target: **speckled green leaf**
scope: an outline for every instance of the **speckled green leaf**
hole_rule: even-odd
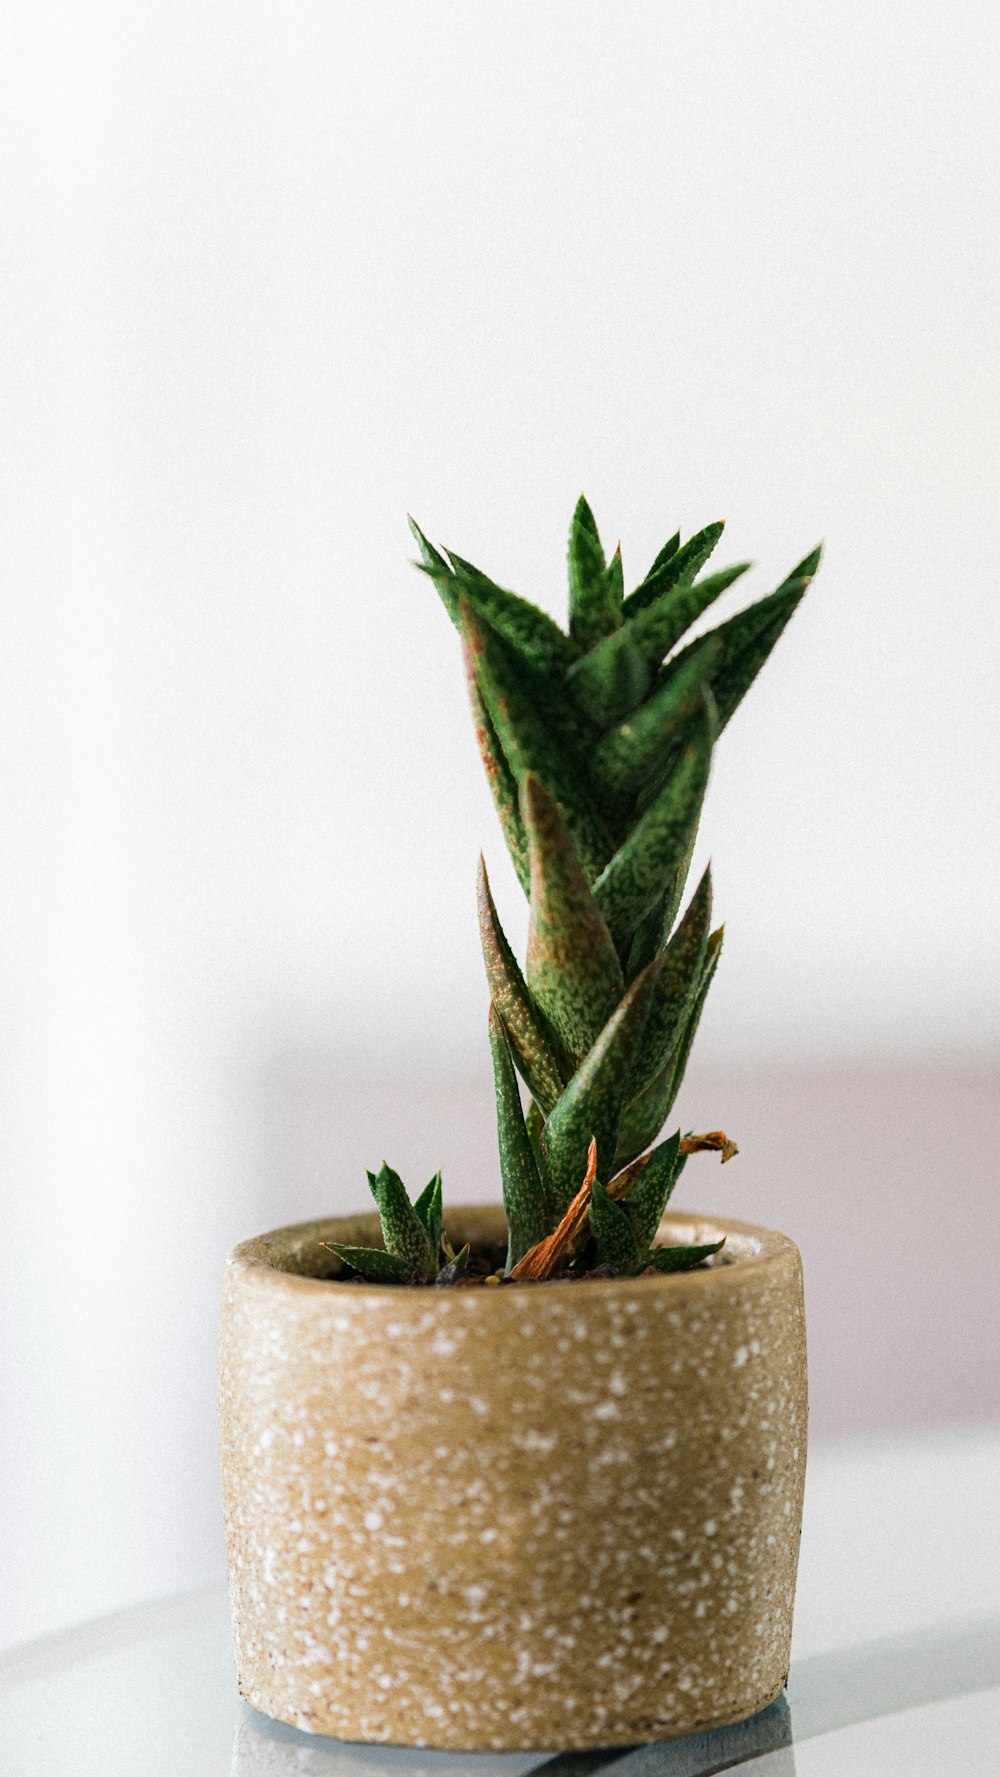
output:
[[[541,1147],[541,1134],[544,1123],[545,1114],[541,1105],[533,1098],[529,1105],[525,1119],[526,1126],[538,1168],[541,1174],[545,1176],[545,1162]]]
[[[595,884],[594,896],[620,949],[629,943],[642,917],[653,907],[683,859],[699,817],[707,783],[716,723],[711,695],[703,692],[703,717],[689,726],[686,742],[675,770]]]
[[[521,821],[517,781],[508,763],[498,736],[481,697],[470,657],[466,654],[466,677],[477,742],[505,842],[516,873],[526,896],[530,886],[530,867],[526,838]]]
[[[529,674],[501,636],[486,623],[479,620],[463,600],[461,608],[463,629],[478,688],[510,769],[521,786],[529,771],[541,779],[559,804],[585,870],[592,879],[603,869],[613,851],[613,842],[585,786],[585,764],[561,730],[556,697]]]
[[[699,984],[686,1016],[685,1024],[672,1065],[669,1104],[664,1114],[668,1116],[681,1086],[690,1052],[706,1000],[720,957],[723,939],[723,927],[710,934],[707,944]]]
[[[471,564],[450,552],[450,561],[430,543],[411,518],[410,525],[423,559],[416,565],[431,578],[452,621],[460,628],[460,600],[465,597],[474,611],[490,623],[531,666],[546,676],[562,677],[579,655],[579,649],[548,615],[529,601],[499,586]]]
[[[724,531],[724,521],[717,521],[703,529],[681,547],[667,554],[662,552],[647,577],[624,602],[623,615],[627,621],[672,588],[687,585],[693,581],[713,552]]]
[[[367,1281],[376,1283],[407,1284],[414,1278],[413,1266],[381,1249],[360,1247],[325,1241],[326,1246]]]
[[[689,1270],[702,1263],[709,1257],[721,1250],[725,1242],[724,1238],[716,1242],[699,1245],[656,1248],[651,1254],[649,1262],[658,1272],[667,1273]]]
[[[595,1180],[591,1193],[589,1210],[590,1226],[596,1241],[601,1262],[620,1275],[629,1276],[637,1274],[644,1260],[645,1248],[637,1239],[632,1221],[622,1206],[609,1196],[602,1184]]]
[[[632,985],[545,1121],[540,1143],[547,1162],[549,1177],[561,1210],[567,1206],[585,1177],[588,1147],[592,1138],[597,1138],[598,1176],[605,1183],[611,1174],[630,1072],[662,961],[657,958]]]
[[[615,1172],[629,1164],[648,1148],[660,1134],[672,1107],[674,1095],[673,1085],[674,1063],[673,1057],[666,1069],[643,1091],[628,1101],[620,1122],[614,1165]]]
[[[600,729],[606,729],[629,714],[644,698],[652,682],[653,674],[633,640],[624,628],[605,638],[575,664],[567,676],[566,685],[577,707]]]
[[[751,563],[738,563],[686,586],[675,587],[665,592],[628,620],[625,632],[650,670],[654,670],[704,611],[748,570]]]
[[[480,933],[486,973],[492,999],[504,1023],[517,1065],[533,1096],[546,1110],[552,1109],[572,1069],[564,1069],[546,1030],[536,1011],[516,960],[500,924],[491,892],[484,860],[481,856],[477,884]]]
[[[712,894],[710,871],[707,867],[684,916],[666,948],[663,967],[659,974],[629,1085],[630,1096],[634,1096],[650,1085],[666,1066],[680,1038],[687,1010],[699,986],[711,917]]]
[[[551,1227],[546,1182],[539,1171],[526,1127],[510,1048],[504,1027],[495,1007],[491,1005],[489,1027],[496,1096],[499,1151],[505,1213],[508,1226],[507,1270],[511,1269],[529,1249],[544,1237]]]
[[[646,1162],[626,1200],[628,1217],[631,1223],[636,1241],[644,1254],[653,1242],[668,1201],[683,1168],[685,1158],[680,1153],[680,1132],[678,1131],[657,1147]]]
[[[664,666],[656,678],[659,686],[672,675],[686,669],[694,653],[712,639],[717,644],[718,656],[711,673],[711,681],[719,712],[720,733],[726,725],[763,666],[808,587],[822,553],[817,549],[812,552],[776,591],[693,642]]]
[[[417,1215],[399,1175],[384,1162],[378,1174],[368,1173],[369,1184],[378,1210],[386,1251],[406,1264],[414,1276],[431,1277],[438,1269],[438,1252],[432,1249],[424,1225]]]
[[[583,649],[588,649],[603,637],[613,632],[621,622],[621,597],[616,588],[616,577],[609,574],[593,515],[585,498],[581,495],[571,522],[568,550],[569,592],[569,626],[571,638]]]
[[[594,897],[557,804],[537,778],[528,773],[522,789],[522,817],[528,841],[531,864],[530,918],[525,979],[531,999],[555,1032],[574,1069],[587,1055],[624,993],[625,985],[615,946]]]
[[[719,651],[713,646],[694,654],[683,671],[671,677],[650,697],[596,743],[590,760],[594,785],[609,807],[623,808],[650,782],[658,787],[693,715],[703,707],[702,694]]]
[[[695,824],[686,851],[666,890],[639,924],[629,952],[625,979],[630,982],[664,946],[673,929],[689,874],[698,831]]]
[[[413,1205],[414,1211],[425,1230],[431,1248],[437,1260],[441,1244],[442,1220],[442,1176],[439,1170],[433,1177]]]

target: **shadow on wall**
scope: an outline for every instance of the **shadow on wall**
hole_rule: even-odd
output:
[[[721,1172],[713,1155],[690,1160],[677,1203],[779,1227],[796,1239],[804,1255],[809,1328],[813,1432],[821,1435],[940,1422],[974,1421],[1000,1415],[1000,1343],[993,1268],[982,1257],[1000,1244],[1000,1206],[992,1158],[996,1068],[982,1064],[937,1068],[926,1064],[815,1071],[690,1069],[678,1110],[684,1128],[725,1128],[739,1143],[741,1154]],[[274,1220],[296,1220],[369,1206],[365,1170],[386,1158],[416,1190],[441,1166],[446,1204],[500,1199],[490,1070],[455,1078],[346,1078],[342,1070],[318,1057],[277,1069],[273,1079],[275,1173],[280,1182]]]

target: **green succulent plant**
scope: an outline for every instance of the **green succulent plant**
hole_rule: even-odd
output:
[[[657,1140],[671,1113],[722,947],[722,928],[712,929],[711,875],[707,868],[681,912],[714,746],[771,652],[817,569],[821,550],[810,553],[774,592],[690,641],[687,632],[750,565],[702,573],[724,530],[713,523],[682,544],[679,532],[665,545],[638,586],[625,597],[620,548],[607,559],[590,506],[581,496],[569,529],[569,630],[455,554],[437,549],[411,521],[421,560],[461,638],[477,738],[506,845],[531,908],[526,963],[522,971],[501,927],[482,858],[478,886],[480,933],[491,1000],[489,1021],[508,1245],[505,1275],[540,1278],[568,1268],[628,1275],[689,1268],[718,1246],[655,1247],[655,1235],[688,1151],[704,1147],[736,1151],[723,1134]],[[381,1220],[384,1249],[332,1248],[363,1277],[378,1282],[450,1282],[462,1275],[469,1253],[455,1255],[443,1237],[439,1174],[412,1205],[398,1175],[386,1166],[370,1182]],[[531,1095],[524,1109],[518,1075]]]

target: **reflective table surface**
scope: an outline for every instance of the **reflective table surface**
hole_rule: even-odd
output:
[[[761,1777],[905,1777],[996,1777],[1000,1765],[1000,1428],[983,1426],[819,1448],[811,1456],[792,1669],[787,1694],[752,1721],[709,1734],[608,1752],[478,1755],[348,1745],[301,1733],[257,1715],[236,1696],[225,1593],[221,1587],[141,1606],[0,1656],[0,1772],[3,1777],[346,1777],[517,1777],[535,1771],[562,1777],[608,1770],[622,1777],[706,1777],[712,1772],[750,1769]]]

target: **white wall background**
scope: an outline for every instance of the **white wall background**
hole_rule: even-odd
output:
[[[729,518],[724,559],[753,555],[761,594],[824,534],[827,564],[721,751],[705,826],[730,943],[701,1042],[709,1061],[985,1056],[997,1042],[997,139],[997,10],[987,1],[717,5],[234,4],[13,0],[2,21],[2,808],[2,1306],[0,1641],[200,1578],[218,1565],[210,1403],[215,1280],[225,1246],[283,1210],[279,1080],[323,1068],[341,1091],[366,1072],[386,1082],[483,1074],[483,1003],[472,894],[474,857],[484,839],[513,932],[521,919],[473,749],[454,639],[432,591],[411,569],[404,514],[557,613],[569,513],[582,486],[636,579],[672,528]],[[333,1153],[309,1209],[359,1202],[364,1182]],[[382,1130],[365,1126],[355,1140],[377,1158]]]

